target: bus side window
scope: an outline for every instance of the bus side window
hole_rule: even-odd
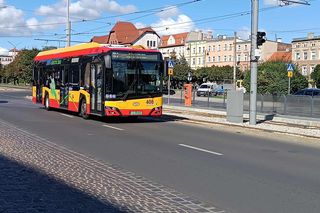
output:
[[[84,86],[87,90],[89,88],[90,84],[90,63],[87,63],[85,67],[84,76]]]

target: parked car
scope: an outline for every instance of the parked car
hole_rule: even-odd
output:
[[[218,85],[215,83],[205,83],[201,84],[197,90],[197,96],[208,96],[208,95],[210,96],[215,95],[216,97],[217,93],[216,90],[218,89]]]
[[[305,88],[307,89],[302,89],[293,94],[294,95],[299,95],[310,96],[314,97],[312,96],[320,96],[320,89],[314,88]]]
[[[168,88],[163,88],[162,91],[163,96],[164,95],[168,95]],[[175,91],[171,89],[170,90],[170,95],[174,95],[175,93]]]

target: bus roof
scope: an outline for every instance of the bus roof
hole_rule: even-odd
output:
[[[116,46],[100,44],[98,43],[93,42],[89,43],[86,43],[73,46],[69,47],[61,48],[45,51],[39,52],[37,56],[36,56],[34,60],[37,61],[48,60],[65,58],[72,57],[76,57],[84,55],[89,55],[102,53],[111,51],[112,50],[124,51],[137,52],[158,52],[160,51],[154,50],[140,49],[121,46]]]

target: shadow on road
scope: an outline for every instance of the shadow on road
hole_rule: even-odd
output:
[[[4,101],[0,100],[0,104],[8,103],[8,101]]]
[[[98,212],[119,213],[123,212],[111,204],[100,201],[96,198],[69,186],[33,168],[26,166],[0,155],[0,212],[66,212],[70,213],[87,212]]]
[[[170,115],[163,115],[159,117],[102,117],[91,115],[89,118],[89,120],[100,121],[100,122],[109,123],[151,123],[168,122],[184,120],[188,120],[188,119],[183,117]],[[79,116],[79,114],[74,112],[67,111],[62,109],[49,109],[52,111],[58,112],[75,116]],[[45,110],[43,106],[42,106],[38,108],[44,110]]]

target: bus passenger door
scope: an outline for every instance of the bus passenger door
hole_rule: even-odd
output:
[[[103,110],[103,67],[102,63],[93,63],[90,65],[91,79],[91,83],[90,90],[91,98],[90,102],[91,112],[99,114],[101,114]]]
[[[68,108],[69,91],[68,78],[69,69],[68,66],[64,66],[61,71],[60,74],[60,78],[62,82],[60,88],[60,107],[67,108]]]

